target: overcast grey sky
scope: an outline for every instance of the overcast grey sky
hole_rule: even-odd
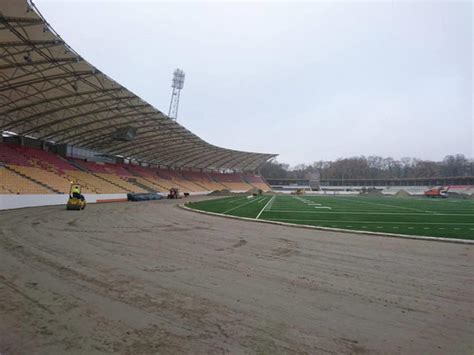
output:
[[[186,71],[186,82],[182,93],[178,121],[210,143],[236,149],[280,154],[279,161],[294,164],[359,155],[412,156],[427,159],[440,159],[449,154],[462,153],[472,158],[474,150],[472,60],[473,6],[471,2],[374,2],[244,2],[70,1],[36,0],[35,4],[58,33],[87,60],[114,79],[164,112],[168,112],[172,71],[178,67]]]

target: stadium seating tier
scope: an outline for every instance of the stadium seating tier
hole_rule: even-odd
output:
[[[171,188],[178,188],[182,192],[202,192],[226,189],[233,190],[246,191],[254,187],[260,188],[265,191],[271,189],[261,177],[251,174],[223,173],[207,173],[199,171],[182,171],[151,168],[130,164],[116,164],[87,161],[73,158],[65,158],[42,149],[11,144],[0,143],[0,194],[43,194],[62,193],[67,194],[71,183],[81,183],[83,193],[98,194],[109,194],[133,192],[138,193],[142,192],[155,191],[165,193]]]

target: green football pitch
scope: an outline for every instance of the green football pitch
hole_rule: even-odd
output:
[[[216,199],[190,203],[186,206],[194,209],[228,215],[273,221],[333,228],[410,235],[467,239],[474,239],[474,201],[455,199],[404,198],[388,197],[344,196],[312,196],[306,195],[296,196],[292,195],[284,196],[279,195],[269,196],[264,195],[256,197],[240,196]]]

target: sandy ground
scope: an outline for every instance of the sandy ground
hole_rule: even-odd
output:
[[[241,221],[204,215],[179,209],[170,201],[89,205],[85,211],[65,211],[64,207],[49,207],[0,212],[0,354],[121,353],[131,354],[154,353],[314,353],[472,354],[474,341],[474,265],[474,246],[310,230]]]

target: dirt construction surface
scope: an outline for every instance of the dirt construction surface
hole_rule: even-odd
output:
[[[0,354],[123,353],[127,354],[172,353],[284,353],[335,354],[348,353],[473,354],[474,246],[310,230],[235,220],[199,214],[177,208],[175,200],[153,202],[89,205],[85,211],[66,211],[64,206],[47,207],[0,212]]]

